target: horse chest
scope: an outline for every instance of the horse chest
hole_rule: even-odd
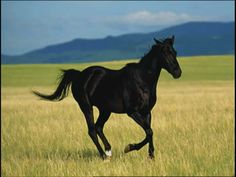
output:
[[[124,98],[128,109],[134,111],[147,111],[151,110],[155,103],[156,99],[156,95],[151,88],[150,88],[144,83],[136,83],[126,91],[127,93]]]
[[[140,89],[140,91],[137,91],[134,95],[133,100],[134,98],[134,108],[138,110],[147,109],[149,106],[150,95],[150,91],[147,89]]]

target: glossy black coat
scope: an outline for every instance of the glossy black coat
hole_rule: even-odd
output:
[[[103,132],[103,128],[111,113],[126,113],[143,128],[146,133],[144,140],[136,144],[129,144],[125,149],[126,153],[134,150],[138,150],[148,143],[149,143],[149,156],[154,159],[153,133],[151,127],[151,111],[156,102],[156,89],[161,70],[163,68],[167,70],[174,78],[179,78],[182,72],[176,58],[177,53],[173,47],[174,41],[174,35],[172,38],[168,38],[163,41],[155,40],[156,44],[154,44],[149,52],[137,63],[130,63],[119,70],[113,70],[99,66],[92,66],[80,71],[72,69],[67,70],[63,70],[60,82],[55,92],[50,95],[45,95],[38,92],[33,92],[37,95],[44,99],[53,101],[60,100],[67,96],[68,90],[71,86],[72,93],[74,98],[77,102],[85,116],[90,136],[95,144],[102,158],[106,158],[106,155],[99,142],[97,135],[100,137],[105,147],[105,151],[110,151],[111,147]],[[96,123],[94,122],[93,111],[93,106],[97,107],[100,113]]]

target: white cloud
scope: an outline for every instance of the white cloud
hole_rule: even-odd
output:
[[[168,11],[164,11],[155,13],[147,11],[143,10],[145,11],[139,11],[132,13],[126,15],[120,18],[121,21],[128,24],[133,25],[142,25],[146,26],[153,25],[167,25],[175,23],[184,22],[188,21],[193,20],[193,17],[185,13],[178,14],[173,12]]]
[[[186,13],[177,13],[169,11],[152,12],[145,10],[141,10],[143,11],[138,11],[121,16],[112,17],[108,17],[104,20],[109,23],[113,26],[124,25],[136,27],[141,27],[156,26],[160,26],[175,25],[175,24],[187,22],[191,21],[202,20],[198,17],[194,17]]]

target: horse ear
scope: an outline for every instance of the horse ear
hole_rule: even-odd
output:
[[[157,44],[161,44],[162,42],[154,38],[154,40],[156,43]]]
[[[171,39],[172,41],[172,46],[174,44],[175,36],[173,34]]]

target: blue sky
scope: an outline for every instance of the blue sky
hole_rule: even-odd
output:
[[[1,54],[16,55],[21,54],[50,45],[64,42],[72,40],[76,38],[102,38],[108,35],[117,35],[136,32],[146,33],[156,31],[166,27],[191,21],[224,21],[222,22],[234,21],[234,1],[146,1],[56,1],[3,1],[1,4]]]

